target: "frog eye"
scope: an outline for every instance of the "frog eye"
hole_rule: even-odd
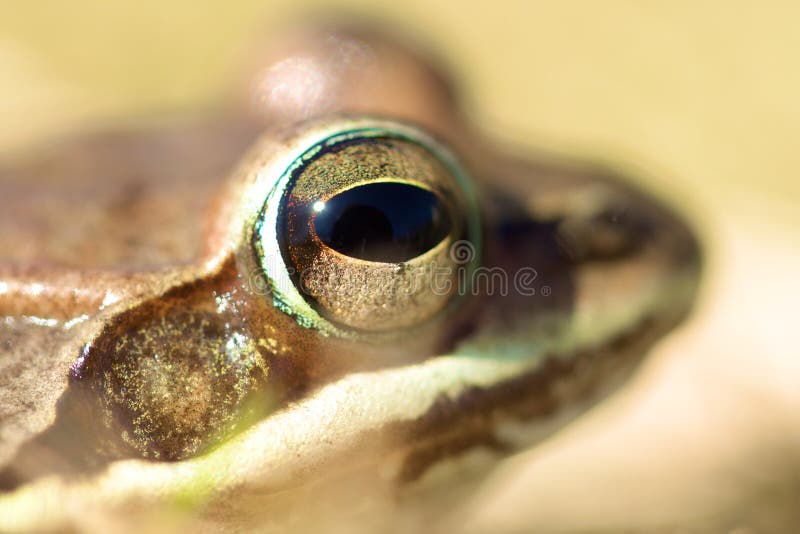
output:
[[[256,248],[263,271],[269,279],[276,305],[296,317],[302,324],[328,330],[359,330],[376,332],[412,327],[436,316],[457,301],[456,295],[464,293],[464,272],[473,268],[479,259],[480,233],[476,203],[468,178],[451,154],[423,133],[404,127],[391,128],[369,128],[340,131],[319,139],[296,157],[268,197],[256,234]]]

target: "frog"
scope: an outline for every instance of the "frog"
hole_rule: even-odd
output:
[[[689,316],[700,280],[702,253],[694,232],[676,210],[611,168],[561,155],[501,146],[473,123],[453,80],[441,64],[407,40],[385,31],[341,23],[310,26],[272,37],[259,50],[227,104],[197,116],[168,117],[84,134],[34,149],[0,166],[0,531],[130,529],[131,519],[180,517],[189,525],[215,529],[309,528],[309,506],[317,517],[338,516],[371,496],[448,494],[476,468],[539,443],[624,384],[651,347]],[[378,513],[357,522],[365,531],[385,530]]]

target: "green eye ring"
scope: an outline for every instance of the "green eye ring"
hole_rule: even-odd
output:
[[[289,162],[270,190],[254,226],[253,243],[261,273],[265,277],[275,306],[295,318],[299,325],[339,337],[349,337],[364,331],[383,331],[411,327],[455,305],[459,299],[452,296],[465,293],[454,279],[446,294],[432,290],[431,278],[434,269],[449,268],[452,274],[457,267],[468,275],[479,265],[481,254],[481,224],[476,194],[471,179],[451,151],[420,130],[403,124],[373,119],[346,120],[319,131],[311,130],[283,161]],[[306,213],[318,210],[323,203],[317,198],[329,199],[360,186],[388,182],[419,197],[425,189],[440,198],[455,221],[456,232],[410,261],[372,262],[346,256],[315,242],[310,250],[325,250],[308,261],[286,237],[299,228],[316,238],[313,213],[297,225],[294,214],[302,206]],[[391,287],[385,298],[364,280],[379,280],[379,288]],[[386,178],[387,160],[403,171]],[[456,248],[468,243],[468,256],[460,258]],[[322,168],[312,179],[305,176],[315,165]],[[382,162],[371,166],[360,157]],[[413,283],[415,294],[410,294],[411,277],[416,277]],[[471,276],[459,276],[459,280],[471,280]],[[325,156],[334,162],[320,163]],[[309,287],[323,294],[310,294]],[[362,292],[358,297],[352,297],[354,292]],[[359,173],[371,175],[364,179]]]

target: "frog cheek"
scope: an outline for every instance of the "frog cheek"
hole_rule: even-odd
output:
[[[0,472],[0,484],[9,487],[43,476],[58,473],[70,475],[94,473],[116,459],[133,458],[173,461],[201,455],[274,411],[302,388],[306,377],[293,349],[270,322],[255,330],[250,329],[242,313],[243,302],[236,298],[240,290],[232,283],[238,278],[223,271],[215,276],[179,286],[104,319],[71,369],[68,387],[58,402],[54,423],[20,450],[8,472]]]

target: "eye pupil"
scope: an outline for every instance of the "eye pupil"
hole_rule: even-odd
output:
[[[353,257],[360,257],[364,259],[373,259],[377,252],[378,245],[388,244],[393,241],[393,230],[391,222],[384,212],[372,206],[358,205],[347,207],[333,225],[330,238],[325,244],[346,255]]]
[[[329,247],[348,256],[369,261],[397,263],[412,259],[430,250],[450,233],[451,223],[446,207],[440,197],[430,191],[410,184],[394,182],[375,182],[345,190],[328,200],[321,209],[315,209],[314,225],[317,235]]]

